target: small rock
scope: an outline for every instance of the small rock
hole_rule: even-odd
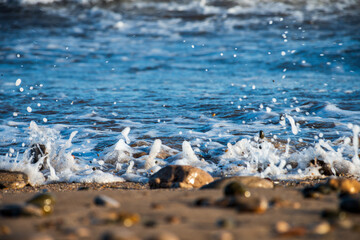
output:
[[[50,213],[48,212],[44,212],[46,211],[42,208],[38,206],[31,204],[27,204],[23,206],[22,211],[22,215],[27,216],[45,216],[43,215]],[[48,209],[45,210],[48,211]],[[51,209],[50,211],[52,211]]]
[[[23,205],[15,204],[10,204],[8,205],[4,205],[0,207],[0,215],[6,217],[18,217],[22,215],[22,213]]]
[[[224,189],[224,195],[227,196],[240,196],[247,197],[247,198],[251,196],[251,193],[247,190],[245,188],[241,183],[237,182],[231,182],[227,184]]]
[[[145,227],[152,228],[156,227],[158,224],[158,222],[154,220],[150,219],[150,220],[143,221],[143,224]]]
[[[134,153],[133,156],[135,158],[139,158],[148,154],[145,152],[137,152],[139,153]]]
[[[279,236],[284,237],[289,237],[304,236],[307,232],[306,228],[302,227],[294,227],[285,232],[279,234]]]
[[[122,228],[111,231],[109,231],[104,233],[101,237],[101,240],[140,240],[134,233],[126,229]]]
[[[6,189],[4,188],[13,189],[20,189],[24,187],[28,184],[28,176],[24,173],[15,171],[13,172],[4,170],[0,170],[0,189]]]
[[[172,224],[178,224],[182,222],[181,218],[176,216],[170,215],[172,216],[167,216],[165,219],[166,222]]]
[[[190,166],[170,165],[163,168],[156,173],[151,176],[149,180],[149,184],[151,189],[158,188],[169,188],[173,187],[178,188],[198,188],[213,181],[213,179],[210,174],[198,168]]]
[[[38,193],[40,194],[36,194],[34,197],[27,201],[28,204],[30,204],[34,205],[38,207],[42,210],[44,214],[50,214],[53,212],[55,203],[55,198],[52,194],[48,193]]]
[[[233,235],[229,232],[225,231],[219,231],[221,232],[216,232],[216,233],[212,235],[212,239],[215,240],[232,240],[234,239]]]
[[[238,212],[242,213],[243,212],[264,213],[267,209],[268,207],[268,203],[266,199],[262,197],[260,198],[237,198],[236,207],[238,211]]]
[[[311,187],[305,187],[302,191],[304,197],[307,198],[313,198],[317,199],[322,197],[322,195],[326,195],[330,194],[333,190],[332,187],[331,187],[327,184],[325,184],[321,183]]]
[[[330,232],[331,231],[331,227],[329,223],[327,222],[322,222],[314,226],[313,231],[311,231],[315,234],[322,235],[324,235]]]
[[[194,205],[198,207],[207,207],[212,205],[213,203],[211,199],[210,198],[202,197],[204,198],[199,198],[195,200]]]
[[[9,235],[11,234],[11,230],[8,226],[4,225],[0,225],[0,236],[3,235]]]
[[[287,232],[291,229],[291,227],[287,222],[283,221],[278,221],[275,226],[275,231],[280,234]]]
[[[95,197],[94,200],[95,205],[109,207],[114,208],[118,208],[120,207],[120,203],[114,199],[109,197],[105,195],[99,195]]]
[[[340,204],[340,209],[347,212],[356,213],[360,213],[360,195],[354,196],[349,195],[341,199]]]
[[[231,229],[232,228],[236,227],[237,224],[236,223],[233,219],[227,218],[221,218],[223,219],[219,219],[216,221],[216,225],[221,228]]]
[[[253,188],[273,188],[274,186],[273,182],[270,180],[257,177],[249,176],[242,176],[238,177],[231,177],[219,179],[212,182],[200,188],[203,189],[221,189],[225,187],[228,184],[232,182],[238,182],[244,186],[244,187]]]
[[[275,197],[270,201],[270,205],[276,208],[291,208],[298,209],[302,206],[301,205],[299,202],[294,202],[277,197]]]
[[[179,240],[179,239],[175,234],[168,232],[161,232],[149,237],[149,238],[146,239],[148,240]]]
[[[360,192],[360,182],[354,179],[348,179],[335,178],[328,180],[327,184],[332,188],[341,192],[341,193],[348,194],[356,194]]]
[[[102,217],[100,222],[105,223],[118,223],[126,227],[130,227],[140,222],[140,215],[136,213],[117,212],[111,212],[106,214]]]
[[[347,214],[345,212],[337,210],[331,209],[326,209],[321,212],[321,217],[326,219],[329,220],[342,220],[346,218],[347,216]]]

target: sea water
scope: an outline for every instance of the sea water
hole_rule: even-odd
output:
[[[95,182],[128,181],[147,182],[150,175],[168,164],[185,164],[202,168],[214,176],[254,175],[279,179],[320,176],[319,167],[308,163],[315,158],[329,164],[333,173],[348,174],[360,177],[359,142],[360,104],[360,0],[300,0],[176,0],[172,1],[154,0],[0,0],[0,168],[27,172],[33,185],[56,181],[79,182]],[[43,144],[46,148],[44,155],[35,164],[30,154],[33,144]],[[259,137],[260,130],[266,135],[264,139]],[[147,153],[140,157],[134,157],[141,152]],[[166,158],[157,157],[165,153]]]

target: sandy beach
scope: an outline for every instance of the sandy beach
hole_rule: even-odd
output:
[[[205,199],[210,202],[216,201],[223,198],[223,189],[200,190],[168,189],[159,189],[153,190],[147,185],[128,183],[96,184],[52,184],[35,188],[28,186],[20,190],[1,190],[1,205],[21,203],[33,197],[35,193],[47,189],[56,199],[53,213],[49,215],[40,217],[0,217],[1,239],[170,239],[276,239],[294,237],[298,239],[358,239],[360,235],[360,215],[347,213],[344,222],[332,222],[322,217],[322,211],[326,209],[338,209],[339,201],[336,193],[324,195],[319,199],[304,198],[300,190],[305,186],[324,181],[318,180],[311,181],[297,181],[275,184],[274,189],[248,189],[253,197],[265,197],[269,203],[268,209],[263,213],[240,213],[233,208],[228,208],[203,204],[198,199]],[[94,198],[99,195],[105,195],[119,202],[121,207],[116,208],[94,205]],[[115,214],[124,217],[125,221],[108,221]],[[281,227],[284,222],[289,224],[290,229],[282,233]],[[322,233],[321,227],[326,228]],[[132,220],[127,222],[127,218]]]

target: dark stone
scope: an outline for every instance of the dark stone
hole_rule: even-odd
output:
[[[356,213],[360,213],[360,194],[353,196],[350,195],[341,199],[340,204],[340,209],[347,212]]]
[[[235,177],[229,177],[216,180],[200,188],[203,189],[221,189],[231,182],[238,182],[244,186],[250,188],[273,188],[274,186],[272,181],[270,180],[252,176],[239,176]]]
[[[224,191],[224,195],[227,196],[237,196],[250,197],[250,192],[246,190],[244,186],[241,183],[237,182],[231,182],[225,186]]]

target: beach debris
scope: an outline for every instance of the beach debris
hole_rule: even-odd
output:
[[[0,236],[3,235],[9,235],[11,234],[11,230],[10,227],[9,227],[6,225],[0,225]]]
[[[278,234],[282,234],[288,232],[291,228],[290,224],[284,221],[278,221],[275,225],[275,230]]]
[[[241,183],[234,181],[229,183],[224,187],[224,195],[228,197],[231,196],[240,196],[245,197],[247,198],[251,196],[251,193],[247,190],[245,188]]]
[[[229,229],[235,228],[237,225],[236,221],[234,219],[230,218],[221,218],[216,221],[216,226],[220,228]]]
[[[230,232],[226,231],[218,231],[213,234],[211,239],[214,240],[233,240],[234,238],[232,234]]]
[[[340,202],[340,209],[347,212],[354,213],[360,213],[360,195],[358,194],[356,195],[349,195],[342,198]]]
[[[114,199],[105,195],[99,195],[95,197],[94,200],[95,205],[109,207],[114,208],[118,208],[120,207],[120,203]]]
[[[28,176],[24,173],[16,171],[11,172],[13,171],[0,170],[0,189],[19,189],[23,188],[29,183],[28,180]]]
[[[312,230],[312,233],[319,235],[324,235],[330,232],[331,230],[331,225],[326,221],[322,221],[324,222],[321,222],[315,225]]]
[[[55,203],[55,198],[52,194],[48,193],[40,193],[38,194],[37,194],[32,198],[26,202],[28,206],[29,205],[33,205],[41,209],[42,210],[44,215],[49,214],[50,214],[53,212]]]
[[[273,188],[274,186],[273,182],[271,180],[258,177],[250,176],[240,176],[236,177],[229,177],[216,180],[200,188],[203,189],[220,189],[222,188],[231,182],[238,182],[244,186],[250,188]]]
[[[117,228],[116,230],[108,231],[103,234],[100,239],[103,240],[141,240],[132,232],[125,228]]]
[[[150,188],[154,189],[155,188],[198,188],[213,181],[213,179],[210,174],[198,168],[190,166],[172,165],[168,165],[157,172],[150,177],[149,182]]]

